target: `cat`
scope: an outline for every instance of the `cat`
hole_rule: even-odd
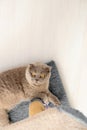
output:
[[[18,68],[10,70],[7,71],[0,74],[0,126],[4,126],[10,124],[8,114],[7,114],[9,110],[10,110],[17,104],[22,101],[26,100],[30,100],[37,97],[42,99],[45,102],[43,103],[49,104],[47,103],[51,102],[55,105],[59,105],[60,103],[59,99],[50,92],[48,88],[49,86],[49,81],[51,74],[51,67],[43,63],[39,63],[39,62],[37,63],[30,64],[27,66]]]

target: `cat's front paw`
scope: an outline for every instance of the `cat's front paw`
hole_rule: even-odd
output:
[[[52,101],[52,103],[56,106],[61,105],[61,103],[58,98],[54,98]]]
[[[46,96],[43,100],[43,101],[47,106],[49,104],[49,100]]]
[[[55,106],[61,105],[60,101],[58,100],[57,99],[54,103],[54,105],[57,105]]]

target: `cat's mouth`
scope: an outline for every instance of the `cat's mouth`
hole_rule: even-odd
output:
[[[37,86],[40,84],[38,83],[32,83]]]
[[[32,84],[36,85],[34,86],[40,86],[42,84],[37,82]]]

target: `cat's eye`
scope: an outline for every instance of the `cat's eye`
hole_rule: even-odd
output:
[[[36,77],[36,73],[33,72],[31,73],[32,77]]]
[[[45,78],[45,74],[41,74],[40,77],[41,78]]]

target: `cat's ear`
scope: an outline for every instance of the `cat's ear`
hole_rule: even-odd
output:
[[[52,67],[50,66],[45,68],[46,72],[49,72],[47,73],[51,72]]]
[[[29,69],[33,69],[35,67],[34,64],[29,64],[28,67]]]

